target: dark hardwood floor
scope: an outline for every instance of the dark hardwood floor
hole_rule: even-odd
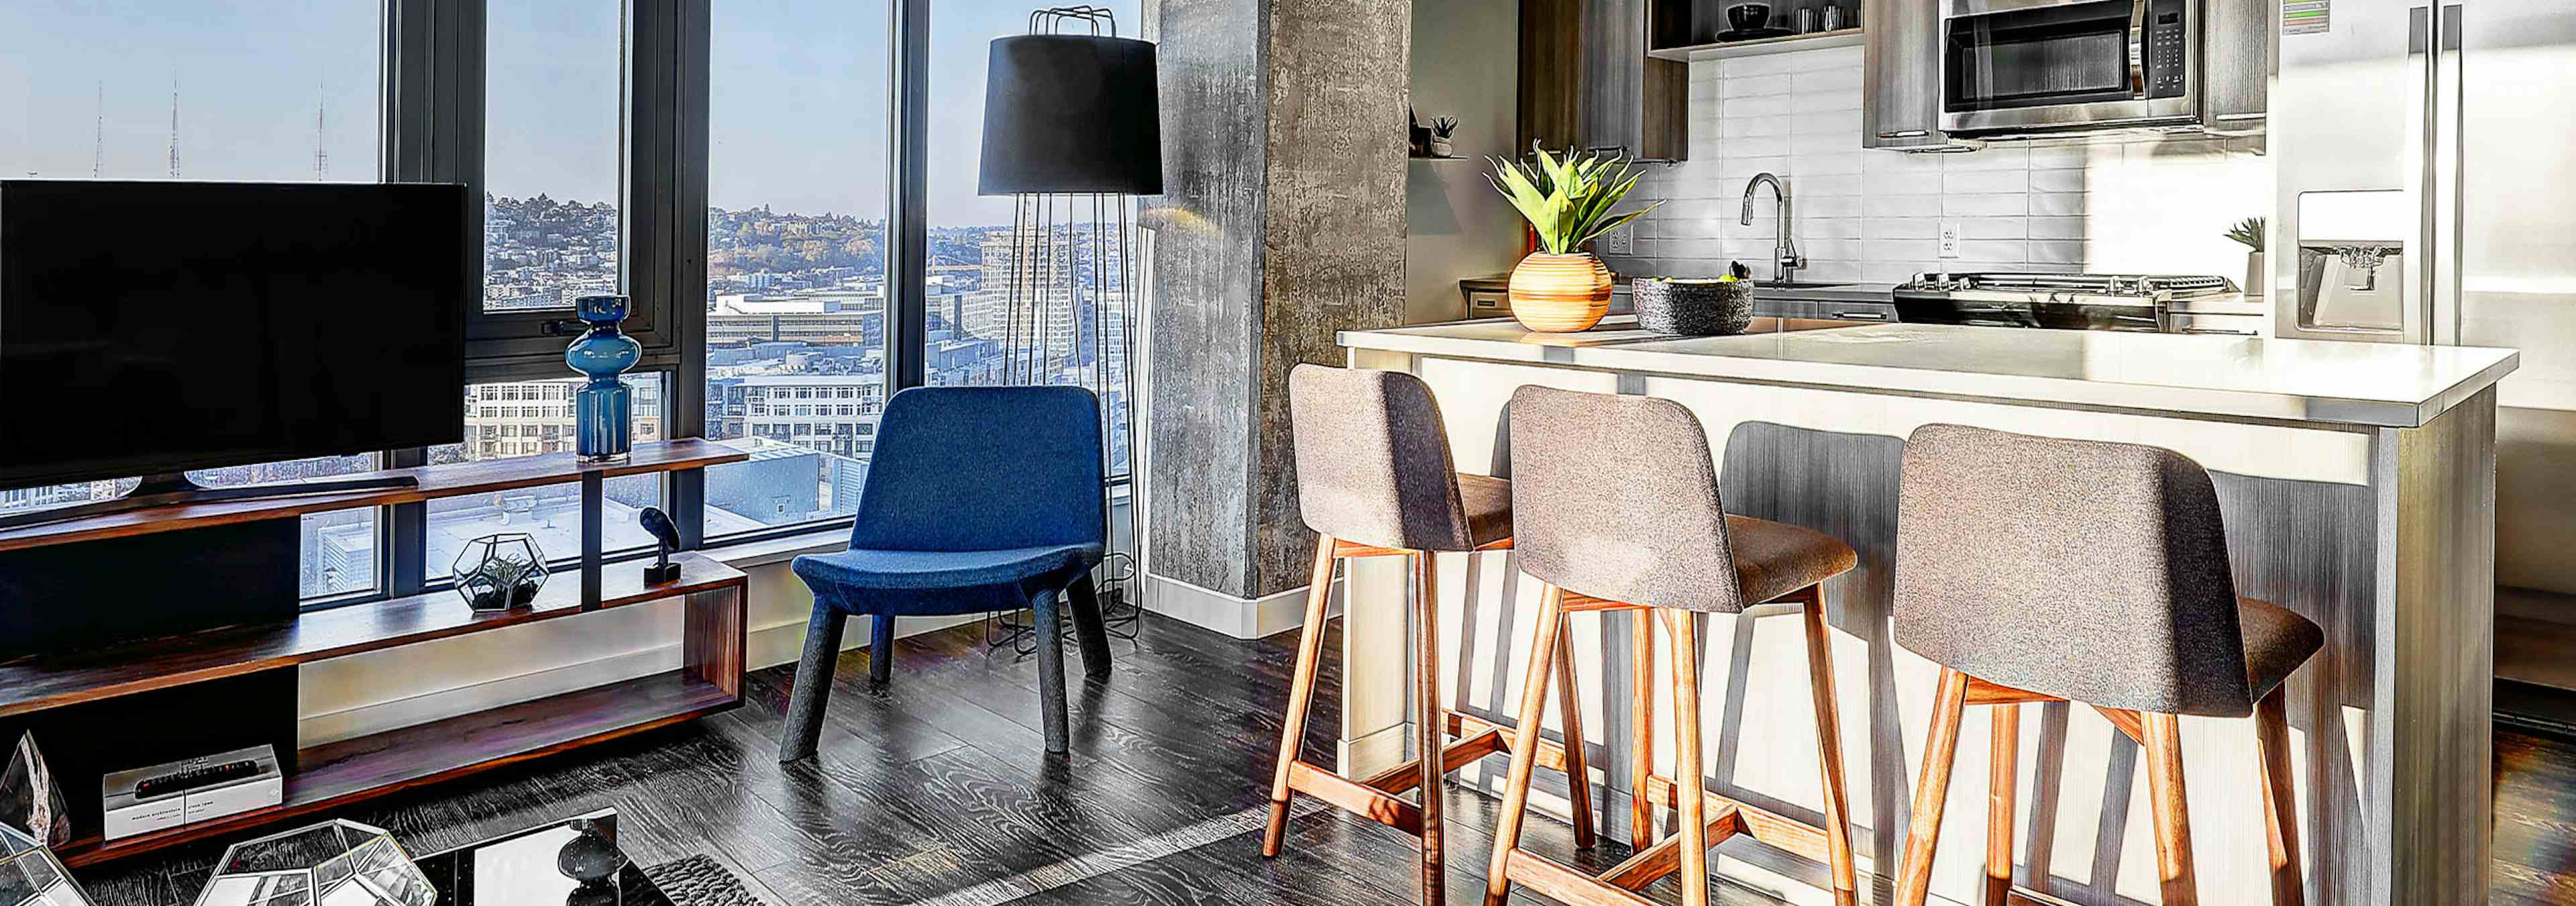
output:
[[[699,722],[346,810],[339,815],[389,828],[414,851],[434,851],[604,806],[621,809],[621,840],[634,857],[650,864],[704,853],[731,868],[761,897],[776,904],[1412,904],[1414,846],[1399,832],[1306,804],[1292,825],[1287,853],[1273,862],[1257,855],[1270,769],[1293,651],[1290,634],[1247,643],[1150,615],[1137,642],[1114,642],[1115,676],[1076,686],[1071,756],[1044,756],[1032,662],[986,653],[978,627],[967,626],[898,641],[893,684],[870,690],[865,651],[842,658],[819,758],[781,767],[773,755],[792,667],[754,672],[745,708]],[[2495,902],[2576,902],[2576,744],[2499,731]],[[213,843],[77,871],[100,906],[158,906],[191,902],[222,847]],[[1454,787],[1448,791],[1452,900],[1473,903],[1481,891],[1493,801]],[[1602,870],[1628,854],[1615,840],[1578,857],[1567,825],[1534,817],[1524,839],[1545,854]],[[1308,758],[1329,765],[1337,707],[1327,693],[1310,723]],[[1775,903],[1759,893],[1719,884],[1717,902],[1734,906]],[[1337,643],[1324,662],[1326,689],[1338,687]],[[1669,880],[1650,892],[1666,903],[1678,899]],[[1547,902],[1516,889],[1515,902]]]

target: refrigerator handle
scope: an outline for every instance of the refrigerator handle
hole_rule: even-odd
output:
[[[2432,72],[2435,91],[2430,179],[2431,230],[2435,240],[2426,273],[2429,282],[2427,342],[2454,346],[2461,341],[2462,266],[2464,253],[2465,131],[2462,4],[2454,3],[2442,6],[2436,26],[2436,47]]]
[[[2412,6],[2408,12],[2409,33],[2406,65],[2411,97],[2407,98],[2405,175],[2407,199],[2414,211],[2414,228],[2403,239],[2407,273],[2400,289],[2400,330],[2404,343],[2427,344],[2435,341],[2431,327],[2434,320],[2432,291],[2436,233],[2435,162],[2439,119],[2442,114],[2432,54],[2437,40],[2432,6]]]

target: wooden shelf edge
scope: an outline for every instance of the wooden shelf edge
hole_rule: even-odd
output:
[[[77,840],[55,853],[66,865],[75,868],[208,839],[691,720],[739,707],[742,699],[682,668],[672,671],[352,739],[307,748],[298,753],[299,770],[287,778],[283,805],[106,843],[96,838]]]
[[[74,653],[75,664],[49,665],[44,655],[0,665],[0,718],[15,715],[465,635],[747,584],[747,575],[700,552],[687,551],[672,558],[684,567],[681,580],[661,585],[640,585],[641,563],[619,563],[611,567],[634,587],[609,586],[596,606],[583,606],[577,573],[555,575],[530,608],[476,615],[453,592],[445,591],[316,611],[301,615],[295,622],[271,627],[235,627]],[[327,640],[303,649],[246,654],[238,659],[154,671],[146,669],[163,657],[187,657],[221,645],[293,644],[274,640],[295,638],[309,633]],[[22,692],[49,673],[96,672],[101,681],[86,685],[74,683],[30,695]],[[375,625],[408,617],[414,622],[386,629]]]
[[[386,470],[334,478],[412,477],[422,481],[418,488],[298,496],[176,505],[0,531],[0,551],[13,550],[368,507],[401,504],[571,482],[593,472],[606,478],[703,468],[747,461],[749,453],[716,441],[690,438],[637,444],[627,464],[584,466],[565,453]]]
[[[1691,62],[1807,50],[1861,45],[1865,33],[1863,29],[1855,27],[1831,31],[1734,42],[1711,43],[1649,50],[1648,57],[1681,62]]]

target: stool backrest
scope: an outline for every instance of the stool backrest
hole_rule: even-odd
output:
[[[904,390],[892,396],[882,417],[855,519],[851,547],[867,549],[958,551],[1105,543],[1101,426],[1097,396],[1081,387],[923,387]]]
[[[1520,570],[1547,583],[1583,595],[1648,606],[1729,613],[1745,608],[1707,436],[1698,419],[1681,404],[1661,398],[1609,395],[1523,385],[1508,404],[1516,543]]]
[[[1460,497],[1442,416],[1427,384],[1407,372],[1299,364],[1290,373],[1290,404],[1301,513],[1307,525],[1318,533],[1361,544],[1397,548],[1458,551],[1475,547]]]
[[[1926,425],[1913,433],[1906,449],[1901,483],[1893,626],[1898,643],[1935,662],[2002,685],[2113,707],[2183,714],[2250,714],[2244,646],[2221,514],[2211,480],[2199,464],[2173,451],[2141,445],[2046,438],[1952,425]]]

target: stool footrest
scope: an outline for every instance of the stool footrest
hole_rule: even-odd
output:
[[[1419,806],[1360,783],[1298,761],[1289,765],[1289,785],[1292,791],[1301,792],[1355,814],[1418,836],[1422,828],[1422,813]]]
[[[1508,741],[1500,728],[1493,728],[1446,745],[1442,752],[1442,774],[1451,773],[1486,756],[1507,750]],[[1392,795],[1400,794],[1415,788],[1420,782],[1418,760],[1408,760],[1356,782]]]
[[[1825,831],[1821,828],[1708,792],[1704,796],[1709,815],[1732,809],[1744,828],[1743,833],[1765,844],[1822,863],[1831,864],[1831,851]],[[1669,808],[1678,808],[1678,788],[1673,781],[1661,775],[1652,775],[1645,784],[1649,798]]]
[[[1636,854],[1599,877],[1600,882],[1631,891],[1640,890],[1681,869],[1681,835],[1675,834]],[[1712,846],[1736,835],[1748,833],[1737,806],[1730,805],[1713,809],[1707,824],[1706,842]]]
[[[1528,851],[1515,848],[1507,855],[1506,872],[1508,878],[1542,894],[1573,906],[1657,906],[1655,902],[1630,891],[1608,886],[1591,876]]]
[[[1489,732],[1498,734],[1505,749],[1516,749],[1520,734],[1511,729],[1460,713],[1452,711],[1445,713],[1448,733],[1457,736],[1480,736]],[[1560,743],[1547,740],[1542,736],[1538,737],[1539,750],[1537,763],[1539,767],[1563,773],[1567,768],[1566,754]]]

